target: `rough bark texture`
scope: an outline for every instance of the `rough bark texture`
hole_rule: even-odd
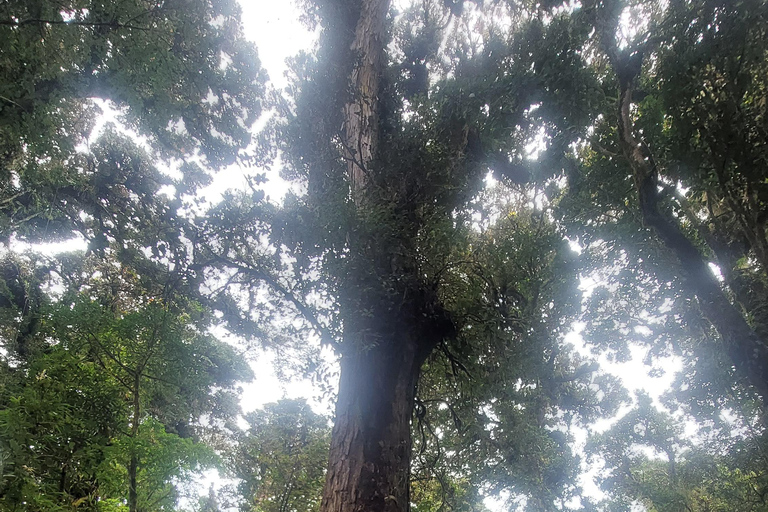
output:
[[[367,181],[368,167],[374,157],[378,133],[378,102],[379,84],[383,59],[383,38],[386,16],[390,4],[389,0],[362,0],[359,19],[355,29],[355,34],[351,49],[356,62],[351,76],[352,98],[344,105],[344,156],[347,161],[347,169],[351,195],[355,204],[359,202]]]
[[[409,341],[391,340],[370,350],[353,351],[342,356],[340,386],[329,458],[330,462],[321,508],[321,512],[396,512],[409,510],[409,481],[411,446],[410,425],[415,389],[424,356],[420,354],[416,344]]]
[[[618,130],[620,146],[632,169],[644,224],[654,230],[665,246],[677,256],[683,267],[686,285],[696,294],[701,310],[721,336],[727,353],[738,373],[762,395],[764,403],[768,404],[768,347],[755,332],[735,305],[727,298],[698,247],[690,241],[677,222],[659,209],[659,197],[657,169],[651,154],[635,136],[631,117],[632,85],[640,67],[632,63],[632,58],[622,59],[614,57],[613,61],[620,83],[620,96],[618,118]]]
[[[409,479],[411,455],[411,421],[416,387],[423,362],[442,339],[453,332],[453,325],[432,290],[424,289],[416,263],[398,253],[397,246],[409,246],[406,241],[408,230],[386,234],[370,232],[362,225],[354,232],[348,234],[350,254],[346,262],[347,277],[342,284],[339,311],[344,323],[339,391],[321,512],[400,512],[409,510]],[[390,0],[361,0],[351,48],[355,61],[350,77],[351,96],[343,107],[344,146],[342,156],[346,159],[351,198],[360,210],[371,206],[362,200],[368,186],[378,140],[378,101],[383,61],[385,20]]]

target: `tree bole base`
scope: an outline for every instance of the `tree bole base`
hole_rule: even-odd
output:
[[[414,401],[415,387],[424,358],[420,355],[414,342],[381,343],[374,348],[351,351],[342,357],[339,392],[329,458],[329,465],[321,508],[321,512],[396,512],[409,510],[409,481],[411,448],[410,423]]]

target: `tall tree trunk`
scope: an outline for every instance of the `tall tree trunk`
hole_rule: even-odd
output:
[[[350,79],[353,95],[344,107],[344,136],[345,140],[344,157],[347,161],[347,173],[350,186],[350,193],[354,202],[358,205],[367,182],[368,166],[374,158],[378,135],[378,106],[379,84],[384,56],[384,45],[383,41],[386,15],[390,5],[390,0],[362,0],[360,4],[360,12],[351,47],[353,57],[356,61]]]
[[[350,256],[347,261],[348,279],[343,283],[341,312],[345,328],[338,397],[321,512],[400,512],[409,510],[409,481],[411,454],[411,420],[417,382],[422,364],[441,339],[453,332],[453,325],[443,311],[433,291],[422,289],[416,265],[396,253],[395,242],[402,233],[387,237],[372,235],[361,225],[356,232],[349,234]],[[343,108],[344,146],[341,156],[346,160],[350,196],[358,209],[370,207],[363,199],[379,139],[378,120],[380,79],[384,58],[385,22],[390,0],[361,0],[350,49],[355,60],[349,82],[352,93]]]
[[[341,376],[329,457],[330,461],[323,496],[321,512],[398,512],[409,510],[409,480],[411,453],[410,423],[414,400],[415,388],[423,361],[428,353],[421,344],[404,335],[401,339],[381,340],[380,344],[368,349],[350,350],[341,357]]]

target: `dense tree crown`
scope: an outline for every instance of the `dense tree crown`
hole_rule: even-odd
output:
[[[531,511],[759,511],[768,508],[768,467],[765,423],[768,385],[768,4],[765,0],[584,0],[577,2],[510,0],[302,0],[303,21],[319,33],[317,48],[291,58],[286,89],[270,89],[235,0],[23,1],[0,5],[0,508],[10,511],[404,512],[483,511],[496,506]],[[284,400],[242,416],[238,388],[254,374],[247,363],[264,350],[275,351],[283,376],[311,376],[336,409],[332,420],[316,414],[304,400]],[[609,363],[625,361],[643,352],[648,373],[660,376],[678,361],[672,387],[659,397],[624,389],[634,376],[613,374]],[[247,168],[248,190],[232,190],[213,205],[199,194],[216,173],[231,173],[233,163]],[[200,472],[216,468],[230,484],[195,490]],[[80,240],[82,251],[41,251],[42,243]],[[266,196],[277,174],[293,186],[279,201]],[[100,122],[104,109],[117,113],[117,124]]]

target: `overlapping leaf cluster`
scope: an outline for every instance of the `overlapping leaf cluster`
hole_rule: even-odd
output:
[[[615,510],[762,510],[765,506],[763,350],[766,326],[766,64],[768,4],[761,0],[586,0],[581,3],[421,1],[390,18],[378,118],[379,144],[361,200],[350,196],[342,113],[357,56],[349,51],[349,29],[358,14],[355,1],[306,1],[307,20],[322,27],[318,52],[295,57],[289,89],[272,94],[276,115],[264,137],[260,158],[280,150],[284,176],[296,186],[280,205],[268,202],[255,175],[249,191],[227,195],[202,218],[194,218],[195,191],[210,180],[209,172],[242,158],[263,97],[263,79],[253,48],[243,39],[234,2],[9,2],[0,7],[0,73],[17,78],[0,83],[0,231],[5,245],[82,238],[89,250],[74,256],[7,253],[0,266],[2,365],[0,373],[0,506],[10,510],[169,510],[176,506],[178,480],[217,459],[212,447],[233,453],[245,510],[306,510],[318,508],[328,432],[304,404],[287,402],[247,418],[250,427],[236,435],[234,385],[250,373],[235,351],[207,332],[216,317],[232,332],[261,338],[282,351],[289,345],[307,350],[300,370],[313,372],[319,364],[310,333],[338,353],[386,354],[386,332],[435,339],[418,384],[413,421],[412,501],[416,510],[481,510],[484,495],[504,493],[531,511],[573,508]],[[600,479],[608,498],[597,504],[583,496],[577,478],[585,460],[576,441],[597,420],[612,417],[629,398],[616,378],[602,372],[584,348],[624,361],[637,344],[646,347],[650,365],[674,355],[684,368],[660,404],[639,394],[635,408],[587,443],[590,459],[605,464]],[[92,98],[110,101],[139,139],[115,128],[90,141],[99,108]],[[563,342],[577,324],[586,345],[577,350]],[[755,351],[729,329],[738,322]]]
[[[237,350],[208,333],[214,316],[199,288],[204,276],[195,262],[191,208],[195,207],[197,190],[210,182],[212,172],[248,155],[243,153],[251,138],[250,128],[261,112],[264,78],[253,46],[243,38],[237,3],[225,1],[175,2],[5,2],[0,9],[0,176],[0,228],[3,244],[1,298],[3,320],[0,399],[0,507],[4,510],[175,510],[186,482],[203,468],[219,464],[219,454],[236,428],[237,384],[253,375]],[[71,253],[58,248],[46,254],[36,244],[74,240],[82,249]],[[120,126],[98,127],[101,111],[117,113]]]

